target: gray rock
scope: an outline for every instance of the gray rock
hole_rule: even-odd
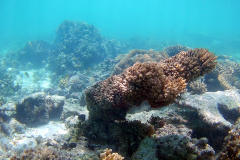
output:
[[[15,108],[16,104],[13,102],[10,102],[6,103],[1,106],[0,107],[0,112],[1,110],[0,114],[1,116],[4,120],[5,121],[10,120],[10,117],[14,116],[15,113],[16,115]]]
[[[240,111],[239,113],[240,103],[240,95],[238,91],[236,90],[225,90],[227,91],[207,92],[201,95],[191,95],[187,93],[180,99],[176,100],[176,101],[180,106],[181,107],[185,107],[190,108],[196,111],[201,119],[207,124],[216,129],[220,129],[221,130],[226,129],[230,129],[230,128],[236,121],[239,116],[240,118]]]
[[[12,136],[13,132],[14,134],[14,129],[13,128],[10,124],[5,122],[1,122],[0,124],[1,132],[2,132],[9,136]]]
[[[78,117],[79,116],[70,116],[72,117],[67,117],[69,118],[65,119],[65,126],[68,128],[72,128],[76,127],[77,123],[79,122]]]
[[[26,127],[24,124],[20,124],[17,120],[13,118],[12,120],[11,118],[11,122],[10,120],[9,125],[14,129],[14,133],[23,134],[25,133],[27,128]]]
[[[86,115],[86,118],[88,118],[88,111],[86,106],[80,106],[79,101],[76,99],[69,98],[71,99],[67,99],[65,102],[62,113],[61,118],[63,120],[64,120],[69,117],[81,115],[79,114],[82,114]]]
[[[141,160],[157,160],[157,155],[156,150],[157,152],[156,145],[156,144],[153,139],[152,139],[148,137],[146,137],[141,143],[137,151],[133,154],[132,159]]]

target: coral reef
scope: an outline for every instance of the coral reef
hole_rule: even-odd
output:
[[[196,139],[192,139],[188,137],[179,135],[168,135],[164,137],[162,137],[157,139],[158,158],[161,159],[167,160],[168,159],[175,160],[179,160],[192,159],[190,160],[199,159],[205,159],[203,158],[211,159],[213,160],[214,158],[215,151],[214,150],[211,146],[207,144],[208,140],[206,138],[202,138],[198,140]]]
[[[63,91],[68,94],[62,94],[67,98],[71,98],[78,99],[81,103],[82,107],[83,106],[86,104],[84,98],[84,90],[86,87],[87,86],[93,83],[92,81],[95,81],[94,77],[92,77],[88,78],[86,75],[82,74],[72,75],[75,73],[70,73],[65,76],[60,80],[58,85],[61,89],[58,91]],[[50,92],[59,92],[55,90]],[[59,93],[54,93],[57,94],[59,95]],[[50,94],[55,94],[53,93],[52,93]]]
[[[202,49],[197,48],[192,50],[187,51],[183,51],[176,55],[170,58],[164,60],[159,63],[163,69],[165,75],[168,76],[170,75],[183,78],[186,79],[186,83],[192,80],[202,76],[207,73],[208,73],[214,69],[217,63],[217,62],[214,61],[218,58],[213,53],[208,51],[208,49]]]
[[[231,131],[229,131],[229,134],[226,138],[225,136],[225,141],[223,145],[224,147],[223,151],[220,153],[217,159],[220,160],[231,160],[235,159],[236,160],[240,159],[240,134],[239,127],[240,126],[237,125],[233,126],[233,127]]]
[[[139,106],[142,102],[147,101],[154,108],[165,106],[173,102],[178,95],[183,92],[188,82],[209,72],[214,68],[216,64],[215,60],[217,57],[206,49],[196,49],[185,52],[183,51],[173,57],[163,60],[158,63],[154,62],[144,63],[136,63],[131,67],[127,68],[122,74],[110,77],[103,81],[99,82],[92,86],[86,89],[85,93],[87,105],[90,115],[89,114],[90,119],[103,119],[108,121],[114,119],[121,120],[125,119],[126,113],[131,106],[135,105]],[[112,115],[106,117],[106,114]]]
[[[38,144],[37,146],[33,146],[23,150],[23,151],[19,153],[12,151],[12,152],[9,157],[10,160],[99,160],[99,154],[104,150],[100,150],[96,152],[94,151],[89,150],[85,147],[86,143],[86,141],[82,139],[81,142],[77,143],[69,143],[64,139],[67,139],[63,137],[55,138],[57,137],[52,138],[54,139],[48,138],[37,137],[36,140]],[[115,153],[111,153],[110,150],[106,150],[106,155],[112,156],[113,159],[115,154],[115,158],[124,158]]]
[[[20,122],[28,125],[32,125],[34,124],[36,125],[48,123],[50,118],[60,118],[63,108],[65,97],[53,95],[54,96],[48,96],[44,93],[42,92],[38,92],[27,96],[26,96],[20,100],[19,101],[16,106],[16,119]]]
[[[134,105],[139,106],[142,102],[147,101],[152,108],[163,107],[173,102],[178,95],[184,91],[188,82],[209,72],[215,67],[216,63],[215,61],[216,57],[207,50],[201,49],[196,49],[185,52],[181,52],[176,56],[157,62],[136,63],[131,67],[125,69],[123,73],[119,75],[112,76],[103,81],[100,81],[90,87],[87,88],[85,92],[85,98],[87,103],[87,107],[89,111],[89,119],[86,121],[80,121],[77,126],[76,129],[72,130],[74,136],[72,142],[79,138],[76,137],[86,136],[89,141],[89,145],[96,144],[96,143],[107,144],[111,143],[121,155],[127,158],[132,156],[137,151],[139,146],[143,139],[154,134],[157,128],[149,123],[142,123],[139,121],[126,121],[125,119],[128,109]],[[141,149],[139,148],[139,154],[141,154]],[[197,156],[201,157],[202,152]],[[161,122],[155,122],[159,124]]]
[[[174,45],[172,46],[171,46],[164,48],[167,53],[169,56],[173,56],[177,54],[182,51],[187,51],[191,49],[185,46],[179,45]]]
[[[240,83],[239,79],[240,71],[240,65],[239,63],[227,60],[223,60],[225,61],[219,61],[214,72],[217,76],[218,79],[220,83],[224,88],[225,89],[240,89]]]
[[[4,97],[9,96],[14,95],[14,93],[21,89],[22,85],[21,79],[16,77],[16,73],[13,69],[9,69],[9,71],[6,69],[5,71],[1,72],[0,79],[0,93],[3,97],[4,96],[2,99],[3,99],[5,98]]]
[[[52,44],[53,49],[51,50],[51,54],[48,58],[48,68],[59,74],[64,72],[68,70],[77,70],[82,69],[88,67],[93,67],[90,65],[95,64],[103,61],[105,57],[115,56],[120,53],[124,53],[127,48],[115,40],[109,40],[102,37],[97,28],[84,22],[76,21],[70,21],[66,20],[60,24],[56,31],[57,37],[53,45]]]
[[[83,85],[79,77],[80,76],[74,75],[76,76],[73,76],[69,79],[68,84],[69,88],[70,86],[70,91],[80,91],[81,90]]]
[[[44,62],[48,59],[47,58],[51,52],[51,46],[48,42],[42,41],[31,41],[27,42],[24,48],[17,51],[17,56],[18,54],[17,61],[20,62],[24,67],[29,61],[32,65],[33,63],[33,67],[42,67],[44,66]]]
[[[133,155],[131,158],[137,160],[142,160],[146,159],[157,160],[157,155],[156,150],[157,152],[156,144],[154,140],[151,138],[147,137],[143,140],[142,141],[140,145],[139,145],[138,149]]]
[[[113,71],[112,75],[116,75],[122,73],[124,69],[128,68],[134,64],[134,63],[138,62],[142,63],[147,62],[152,62],[154,61],[159,62],[159,61],[169,57],[166,53],[167,52],[161,51],[156,51],[156,52],[152,49],[151,49],[148,51],[144,50],[134,49],[135,50],[131,50],[128,54],[124,55],[119,55],[119,56],[115,58],[115,60],[119,60],[120,59],[119,63],[116,64]]]
[[[106,148],[103,153],[100,154],[100,159],[103,160],[122,160],[125,158],[123,157],[117,153],[112,153],[112,149],[110,149]]]
[[[189,83],[189,90],[191,93],[192,94],[202,94],[206,92],[207,92],[207,86],[204,82],[204,78],[199,78],[201,79],[198,79],[194,81]]]
[[[98,144],[109,144],[113,146],[118,152],[118,153],[127,158],[127,157],[131,157],[131,156],[137,149],[142,140],[147,136],[152,136],[155,132],[155,130],[153,126],[149,124],[145,123],[141,123],[140,121],[117,121],[113,122],[97,121],[92,121],[88,119],[87,121],[80,121],[77,125],[75,129],[71,128],[74,136],[72,137],[72,141],[76,141],[79,137],[84,136],[88,138],[89,147]]]
[[[5,57],[0,59],[0,125],[1,129],[0,136],[0,159],[8,158],[13,154],[12,159],[99,159],[99,150],[103,151],[100,158],[109,159],[131,159],[213,159],[213,155],[221,150],[225,146],[220,159],[238,159],[238,147],[239,129],[231,127],[240,115],[239,110],[239,94],[237,90],[211,93],[206,92],[210,83],[220,85],[212,87],[218,91],[221,84],[224,89],[239,89],[239,63],[228,61],[223,56],[216,68],[211,74],[207,75],[216,65],[216,56],[205,49],[198,49],[190,50],[186,47],[178,45],[168,47],[161,51],[154,51],[170,45],[163,42],[152,41],[148,39],[135,38],[132,42],[136,47],[147,50],[134,49],[128,52],[132,46],[126,46],[114,40],[110,40],[103,38],[97,28],[84,22],[64,21],[56,31],[57,37],[53,45],[43,41],[32,41],[27,43],[24,48],[17,51],[9,51]],[[188,93],[180,97],[184,91],[188,82],[192,94]],[[49,74],[44,74],[37,70],[27,70],[43,66],[42,72],[54,71]],[[231,128],[232,129],[223,145],[223,139]],[[205,75],[204,84],[202,79],[192,82],[195,79]],[[129,53],[116,57],[120,53]],[[87,105],[83,98],[85,93]],[[46,93],[34,93],[38,91]],[[153,115],[158,117],[149,118]],[[197,93],[202,95],[191,95]],[[46,81],[41,81],[47,77]],[[56,119],[61,121],[51,121]],[[71,130],[71,135],[67,132]]]
[[[198,140],[194,138],[191,138],[192,130],[181,124],[179,125],[166,124],[166,125],[160,128],[158,128],[155,135],[156,135],[155,141],[156,141],[158,159],[170,159],[174,160],[180,159],[178,160],[191,159],[202,159],[208,157],[209,159],[213,157],[215,153],[214,149],[208,144],[208,140],[206,138],[202,138]]]
[[[69,79],[69,76],[66,76],[60,80],[58,86],[62,89],[63,89],[67,88]]]
[[[239,63],[225,58],[226,59],[220,58],[217,59],[218,64],[217,64],[215,69],[210,73],[204,76],[205,80],[205,84],[207,84],[207,90],[211,92],[222,91],[232,89],[240,89],[239,76],[240,78],[240,65]]]
[[[51,148],[44,145],[40,145],[34,149],[28,149],[23,152],[20,156],[12,156],[11,155],[10,160],[16,160],[29,159],[34,160],[43,159],[41,160],[50,159],[59,160],[63,159],[67,159],[71,157],[67,152],[61,152],[54,148]]]

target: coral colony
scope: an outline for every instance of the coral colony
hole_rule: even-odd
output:
[[[86,90],[86,100],[88,108],[90,112],[90,119],[92,118],[96,119],[99,113],[104,115],[104,110],[112,110],[120,108],[126,112],[130,107],[135,105],[139,106],[143,101],[148,101],[152,108],[156,108],[165,106],[173,102],[178,95],[183,92],[186,87],[188,82],[201,76],[213,70],[217,63],[215,61],[217,57],[206,49],[200,49],[196,49],[187,51],[183,51],[176,55],[170,58],[168,58],[159,62],[140,63],[136,63],[131,67],[127,68],[124,72],[118,75],[112,76],[101,82],[97,83]],[[119,114],[119,119],[124,119],[124,114]],[[99,118],[103,116],[100,114]]]

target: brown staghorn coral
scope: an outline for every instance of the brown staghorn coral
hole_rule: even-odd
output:
[[[127,111],[131,106],[135,105],[139,106],[143,101],[148,101],[152,108],[162,107],[172,103],[177,96],[184,91],[188,82],[209,72],[215,67],[216,63],[215,61],[217,57],[206,49],[200,49],[196,49],[187,51],[183,51],[172,57],[159,62],[159,63],[154,62],[142,63],[136,63],[131,67],[127,68],[122,74],[110,77],[102,82],[99,82],[87,89],[85,93],[88,109],[90,113],[90,118],[99,119],[108,119],[111,117],[113,119],[124,119]],[[106,117],[106,114],[110,116],[108,117]]]
[[[185,78],[187,83],[188,82],[192,80],[202,76],[207,73],[208,73],[214,69],[217,63],[215,61],[217,57],[211,52],[208,51],[208,49],[203,49],[195,48],[197,49],[186,51],[182,51],[178,54],[172,57],[162,61],[160,61],[160,64],[163,69],[165,75],[168,76],[170,75]]]
[[[122,160],[125,158],[123,157],[117,153],[112,153],[112,149],[110,149],[106,148],[103,153],[100,154],[100,159],[103,160]]]

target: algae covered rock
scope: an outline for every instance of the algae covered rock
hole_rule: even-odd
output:
[[[29,124],[27,125],[34,124],[44,124],[50,121],[49,120],[49,119],[54,118],[60,118],[63,108],[65,97],[56,95],[50,96],[42,92],[39,92],[32,94],[25,97],[20,100],[19,101],[16,106],[16,118],[20,123]]]
[[[132,159],[141,160],[149,159],[153,160],[157,160],[157,155],[156,151],[157,151],[156,147],[156,143],[155,142],[152,138],[146,137],[141,143],[137,151],[133,154]]]

